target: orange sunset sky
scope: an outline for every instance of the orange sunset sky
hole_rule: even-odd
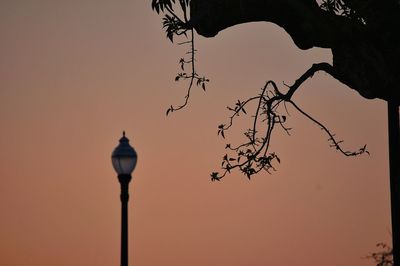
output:
[[[305,83],[295,96],[296,103],[324,123],[344,142],[345,149],[357,149],[366,143],[370,154],[348,159],[329,147],[328,138],[318,127],[291,109],[287,125],[293,128],[290,138],[279,129],[273,134],[271,150],[279,155],[281,162],[273,174],[260,173],[250,181],[240,173],[233,173],[219,182],[211,183],[209,174],[220,167],[226,141],[236,143],[243,140],[239,133],[246,123],[243,119],[227,135],[227,140],[217,137],[217,125],[226,122],[229,114],[226,108],[237,100],[255,95],[267,80],[290,84],[313,63],[332,60],[330,51],[325,49],[299,50],[281,28],[269,23],[251,23],[230,28],[209,39],[197,37],[198,71],[211,79],[205,94],[201,89],[194,89],[189,107],[166,118],[165,112],[169,105],[182,103],[186,84],[173,82],[179,68],[178,61],[188,48],[170,44],[161,28],[161,18],[151,10],[150,1],[124,0],[113,1],[99,0],[0,0],[0,179],[0,266],[104,266],[119,265],[120,232],[119,185],[109,157],[124,129],[138,154],[138,164],[130,187],[129,218],[129,257],[131,265],[140,266],[306,266],[348,266],[374,265],[364,257],[376,250],[375,244],[379,242],[391,243],[390,220],[386,103],[380,100],[367,100],[324,73],[319,73]]]

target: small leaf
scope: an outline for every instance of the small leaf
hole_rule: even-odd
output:
[[[227,173],[231,173],[230,169],[231,171],[231,166],[229,165],[228,164],[226,168],[225,169],[229,172]]]
[[[202,89],[205,91],[206,91],[205,84],[203,81],[202,85]]]
[[[172,32],[168,32],[167,34],[167,38],[173,43],[173,33]]]
[[[213,172],[209,175],[211,176],[211,181],[220,181],[220,177],[218,177],[219,172],[218,174],[218,172]]]
[[[184,70],[184,66],[185,62],[184,58],[181,58],[179,62],[180,66],[182,70],[183,72]]]

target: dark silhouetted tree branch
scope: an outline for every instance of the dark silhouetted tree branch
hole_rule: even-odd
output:
[[[400,175],[400,133],[399,129],[400,79],[400,40],[399,36],[400,24],[400,0],[224,0],[178,0],[183,13],[183,18],[178,17],[173,8],[174,0],[152,0],[153,10],[166,13],[162,23],[166,29],[168,38],[172,41],[174,35],[185,35],[188,30],[191,34],[191,60],[181,59],[180,64],[190,63],[192,67],[191,74],[179,73],[176,79],[191,79],[183,106],[169,108],[167,113],[180,109],[187,105],[193,83],[200,85],[205,89],[206,78],[201,78],[196,74],[194,64],[194,45],[193,30],[206,37],[213,37],[226,28],[243,23],[262,21],[271,22],[283,28],[291,37],[299,49],[309,49],[313,47],[329,48],[332,52],[333,58],[332,66],[326,63],[315,64],[298,79],[289,89],[287,93],[280,92],[274,81],[268,81],[259,95],[250,98],[243,102],[238,101],[234,108],[228,108],[233,112],[228,125],[220,125],[218,133],[225,138],[225,131],[231,127],[234,119],[242,113],[246,114],[245,107],[254,102],[257,107],[253,119],[253,127],[244,132],[248,141],[234,148],[229,143],[226,148],[236,153],[236,157],[224,156],[222,164],[224,171],[221,175],[216,172],[212,173],[212,180],[219,180],[233,169],[238,168],[249,177],[262,170],[273,171],[272,161],[280,161],[279,157],[268,150],[273,129],[278,125],[287,133],[291,130],[285,126],[286,117],[278,110],[281,104],[289,103],[297,110],[322,128],[328,134],[331,145],[348,157],[367,152],[365,146],[355,152],[344,151],[332,133],[321,123],[305,112],[292,101],[292,96],[302,83],[317,71],[322,70],[368,99],[378,98],[388,102],[390,171],[393,241],[393,262],[400,259]],[[266,129],[261,135],[258,131],[260,121],[266,123]],[[186,15],[190,5],[190,18]]]
[[[316,72],[321,70],[331,74],[332,68],[331,64],[326,63],[321,63],[317,64],[313,64],[292,86],[288,86],[289,90],[285,93],[281,92],[275,82],[271,80],[266,83],[258,96],[251,97],[244,101],[238,100],[234,107],[227,107],[233,113],[229,118],[229,124],[222,124],[218,126],[218,134],[225,138],[225,132],[230,129],[233,124],[235,118],[242,114],[247,115],[246,109],[253,101],[256,105],[255,113],[252,117],[253,121],[253,127],[248,129],[244,133],[247,141],[235,147],[230,144],[225,145],[227,150],[235,155],[227,154],[224,155],[221,166],[223,170],[223,173],[215,172],[211,173],[211,180],[220,180],[228,173],[237,168],[250,179],[252,175],[256,174],[263,170],[269,172],[275,169],[272,164],[275,160],[279,163],[280,159],[275,153],[269,151],[269,146],[274,128],[278,125],[288,134],[291,129],[286,127],[287,115],[281,115],[280,107],[285,102],[291,104],[297,111],[316,124],[328,135],[331,146],[346,156],[354,156],[369,152],[367,151],[365,146],[356,151],[345,151],[341,146],[342,141],[337,140],[334,135],[328,128],[300,108],[291,98],[294,94],[307,79],[313,76]],[[260,121],[266,123],[260,126]],[[261,130],[266,127],[266,130]]]

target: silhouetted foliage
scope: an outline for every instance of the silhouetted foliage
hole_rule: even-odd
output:
[[[367,256],[367,258],[372,259],[374,260],[377,266],[392,266],[394,265],[393,258],[393,249],[386,244],[384,243],[379,243],[376,245],[380,250],[381,251],[374,252]]]
[[[321,9],[325,10],[332,14],[343,16],[362,22],[363,20],[362,16],[359,14],[358,10],[363,9],[363,6],[367,6],[366,5],[368,1],[355,1],[335,0],[325,0],[320,4]],[[358,8],[354,8],[354,6],[358,6]]]

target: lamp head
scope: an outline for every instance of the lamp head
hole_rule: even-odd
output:
[[[116,147],[112,153],[112,163],[113,167],[119,176],[120,175],[131,175],[131,174],[135,168],[137,161],[137,154],[133,147],[129,144],[129,140],[125,135],[125,131],[123,131],[123,135],[119,141],[120,142],[118,146]]]

